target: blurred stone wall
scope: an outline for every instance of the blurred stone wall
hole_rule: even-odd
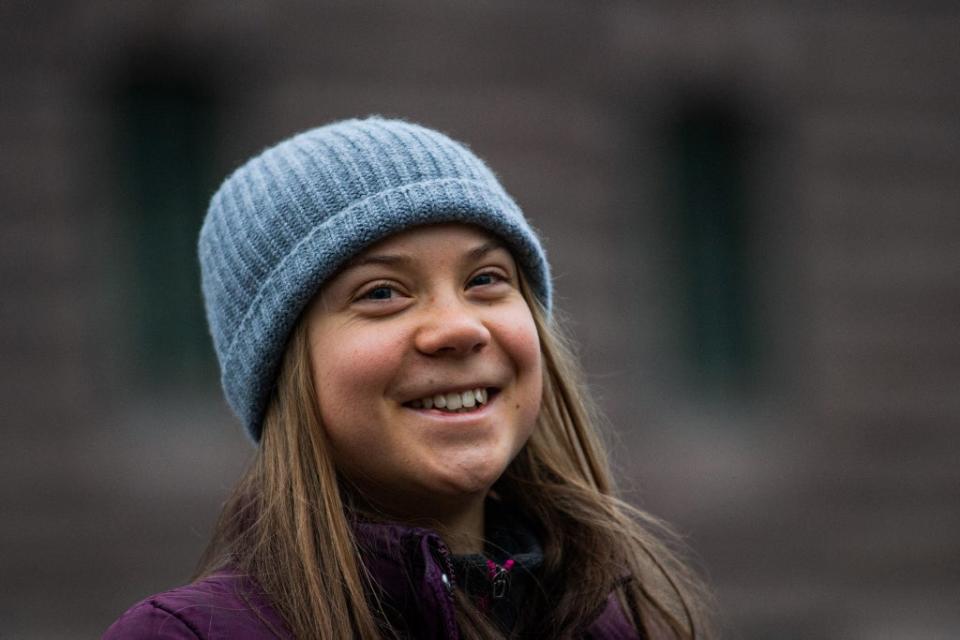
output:
[[[6,442],[0,449],[0,637],[79,638],[98,634],[133,601],[188,579],[222,499],[251,452],[220,396],[214,371],[144,383],[142,347],[130,331],[132,300],[161,293],[131,290],[130,200],[122,188],[124,127],[116,89],[134,77],[187,83],[211,99],[209,171],[217,179],[260,148],[292,133],[341,117],[379,113],[424,122],[470,144],[494,168],[547,240],[561,306],[581,347],[592,390],[609,416],[615,458],[627,497],[672,522],[686,535],[710,577],[728,637],[945,638],[960,634],[960,431],[960,81],[960,10],[943,5],[767,3],[762,8],[683,3],[588,2],[123,2],[42,2],[0,9],[0,120],[1,423]],[[733,115],[743,138],[751,324],[757,355],[749,364],[749,385],[704,385],[688,375],[682,352],[681,258],[671,223],[671,126],[678,112],[704,107]]]

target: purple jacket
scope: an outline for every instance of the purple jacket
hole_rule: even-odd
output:
[[[289,639],[293,637],[280,616],[251,577],[226,570],[194,583],[152,596],[135,605],[120,617],[105,633],[104,640],[244,640]],[[451,563],[445,545],[434,531],[389,524],[359,524],[356,529],[367,565],[384,591],[393,609],[401,613],[397,621],[406,637],[429,640],[458,640],[460,635],[455,622]],[[588,625],[581,637],[585,639],[639,640],[640,636],[627,621],[615,598],[611,596],[606,605]]]

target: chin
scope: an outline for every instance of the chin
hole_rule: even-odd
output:
[[[491,461],[485,464],[470,464],[460,465],[452,469],[447,469],[439,478],[435,486],[439,494],[451,498],[474,496],[480,494],[485,495],[506,469],[507,464],[499,461],[495,462]]]

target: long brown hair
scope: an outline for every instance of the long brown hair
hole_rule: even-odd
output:
[[[535,432],[495,486],[497,494],[530,517],[542,537],[544,560],[539,588],[518,623],[517,636],[569,637],[578,633],[603,606],[611,593],[616,593],[622,609],[644,637],[689,639],[705,637],[703,608],[707,593],[676,553],[678,540],[663,523],[617,498],[596,414],[584,390],[579,365],[555,318],[549,319],[521,276],[520,286],[539,331],[544,367],[543,401]],[[291,336],[264,421],[262,440],[256,456],[223,508],[210,544],[201,560],[198,577],[231,565],[255,578],[297,638],[380,638],[391,635],[374,595],[352,532],[348,511],[353,508],[349,485],[338,476],[316,403],[305,320],[301,319]],[[455,593],[458,623],[465,638],[502,638],[458,588]]]

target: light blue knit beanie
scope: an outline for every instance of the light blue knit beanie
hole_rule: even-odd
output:
[[[438,132],[408,122],[371,117],[337,122],[293,136],[251,159],[225,180],[212,199],[198,239],[202,284],[208,322],[218,360],[226,399],[255,442],[260,439],[262,421],[289,335],[300,314],[317,290],[345,261],[380,239],[413,226],[443,222],[465,222],[485,228],[504,239],[523,270],[536,296],[549,312],[552,292],[549,266],[539,239],[512,198],[505,191],[489,168],[463,145]]]

